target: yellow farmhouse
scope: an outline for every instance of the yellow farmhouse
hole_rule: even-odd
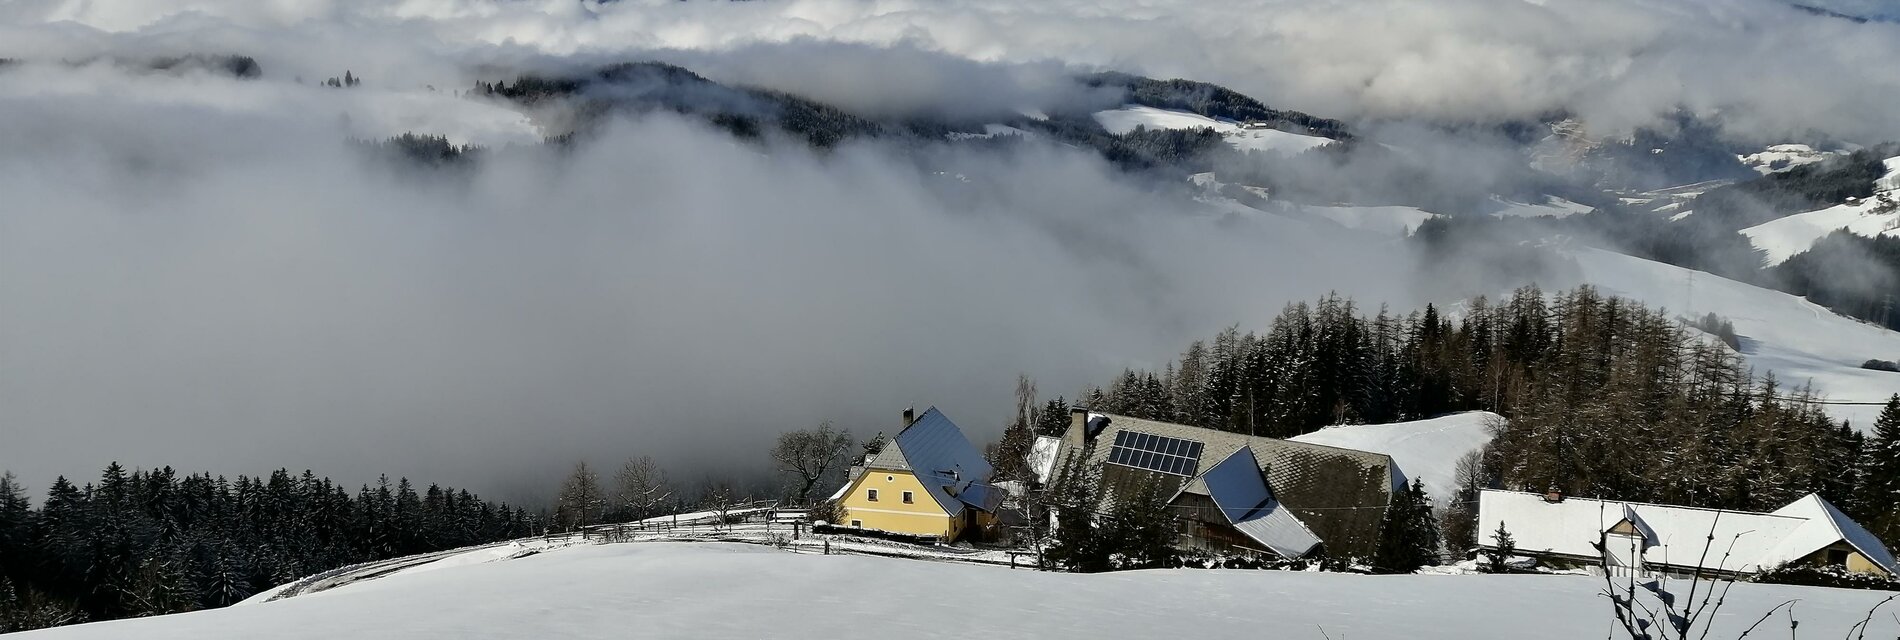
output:
[[[955,424],[933,407],[918,417],[906,409],[902,429],[889,443],[852,470],[846,485],[834,496],[844,513],[838,525],[883,532],[936,538],[947,543],[994,526],[994,514],[1004,492],[988,483],[993,469]]]

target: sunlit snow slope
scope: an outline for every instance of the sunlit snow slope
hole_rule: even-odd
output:
[[[1132,131],[1139,126],[1151,129],[1174,129],[1211,128],[1220,133],[1228,144],[1241,151],[1252,150],[1285,154],[1294,154],[1335,142],[1328,138],[1293,133],[1265,128],[1246,128],[1234,122],[1216,119],[1184,111],[1169,110],[1139,105],[1127,105],[1122,108],[1094,113],[1095,120],[1111,133],[1120,134]]]
[[[1847,318],[1798,297],[1670,265],[1595,249],[1581,249],[1574,253],[1584,281],[1600,288],[1603,292],[1642,301],[1652,307],[1663,307],[1679,317],[1696,317],[1713,312],[1732,321],[1743,342],[1741,350],[1759,375],[1772,370],[1786,388],[1809,382],[1832,401],[1883,401],[1900,390],[1900,374],[1858,368],[1869,358],[1892,359],[1900,356],[1900,334]],[[1830,405],[1825,408],[1833,416],[1852,420],[1859,429],[1869,428],[1879,406]]]
[[[1900,197],[1900,158],[1884,160],[1888,171],[1877,183],[1877,196],[1816,211],[1797,214],[1770,221],[1741,231],[1753,245],[1765,251],[1769,265],[1779,264],[1811,247],[1814,242],[1836,230],[1844,230],[1861,236],[1900,235],[1900,210],[1894,204]]]
[[[1369,231],[1398,236],[1404,236],[1416,231],[1422,223],[1437,216],[1414,207],[1404,206],[1299,206],[1300,211],[1330,220],[1347,228]]]
[[[1407,480],[1422,479],[1427,494],[1441,503],[1450,497],[1455,486],[1454,471],[1459,458],[1484,446],[1490,439],[1487,425],[1493,420],[1502,421],[1502,417],[1489,412],[1475,411],[1410,422],[1382,424],[1334,426],[1292,438],[1296,441],[1381,453],[1391,456]]]
[[[757,546],[681,543],[638,543],[573,547],[511,560],[387,577],[307,596],[254,605],[163,617],[116,621],[22,634],[21,640],[272,638],[277,640],[599,638],[1234,638],[1602,638],[1609,622],[1600,579],[1583,576],[1364,575],[1266,571],[1184,569],[1097,574],[1066,574],[859,556],[800,555]],[[1798,598],[1802,637],[1837,638],[1885,593],[1738,583],[1728,595],[1712,637],[1733,637],[1776,603]],[[1877,615],[1869,637],[1895,637],[1900,625]]]

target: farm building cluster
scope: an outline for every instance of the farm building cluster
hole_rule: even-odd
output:
[[[1216,554],[1299,560],[1317,555],[1365,556],[1377,547],[1383,518],[1396,493],[1404,491],[1408,478],[1389,454],[1262,437],[1075,408],[1063,436],[1038,438],[1027,461],[1034,478],[1028,482],[1000,482],[982,451],[943,413],[933,407],[919,415],[906,409],[897,435],[851,468],[846,483],[831,497],[839,505],[839,527],[940,542],[991,537],[1005,523],[1032,516],[1013,512],[1023,492],[1065,481],[1064,473],[1096,483],[1110,496],[1138,485],[1160,484],[1177,533],[1176,547]],[[1705,575],[1740,576],[1791,563],[1835,565],[1857,572],[1896,575],[1895,559],[1880,541],[1819,496],[1809,496],[1773,513],[1745,513],[1496,490],[1479,491],[1480,549],[1493,548],[1499,524],[1513,537],[1516,553],[1553,562],[1595,566],[1607,558],[1612,571],[1691,573],[1700,565]]]

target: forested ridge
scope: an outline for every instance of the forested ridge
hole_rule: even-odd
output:
[[[279,470],[266,478],[240,476],[233,480],[204,474],[180,476],[170,468],[132,472],[113,462],[95,483],[79,485],[58,477],[35,507],[12,475],[0,475],[0,633],[89,621],[190,611],[230,605],[268,588],[329,569],[365,562],[525,536],[538,530],[538,520],[523,510],[483,500],[467,491],[433,485],[419,491],[406,479],[360,487],[355,494],[325,478]]]
[[[1854,151],[1845,156],[1800,166],[1708,191],[1697,197],[1688,207],[1696,212],[1693,217],[1712,221],[1730,230],[1738,230],[1792,214],[1820,209],[1845,202],[1851,198],[1865,198],[1874,195],[1876,180],[1886,173],[1883,159],[1900,154],[1900,144],[1889,144]]]
[[[1089,389],[1077,404],[1128,415],[1272,437],[1292,437],[1332,424],[1375,423],[1419,419],[1465,410],[1489,410],[1505,416],[1483,458],[1484,485],[1541,491],[1554,486],[1576,495],[1742,510],[1769,511],[1816,491],[1889,540],[1900,537],[1894,506],[1900,497],[1900,401],[1891,404],[1869,438],[1823,413],[1809,389],[1783,386],[1768,372],[1751,371],[1720,336],[1695,327],[1711,319],[1686,320],[1584,287],[1552,295],[1527,287],[1501,300],[1470,299],[1448,314],[1433,306],[1401,317],[1383,309],[1368,314],[1351,300],[1333,296],[1288,306],[1260,333],[1228,328],[1209,340],[1194,342],[1162,371],[1125,370],[1106,387]]]

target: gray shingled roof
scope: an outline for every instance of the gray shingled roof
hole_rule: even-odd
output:
[[[904,471],[911,471],[911,466],[900,446],[895,446],[891,443],[887,443],[879,452],[866,461],[864,467],[870,469]]]
[[[1132,431],[1203,442],[1202,467],[1224,460],[1244,447],[1250,447],[1274,497],[1335,552],[1369,554],[1376,548],[1377,534],[1385,506],[1390,502],[1393,463],[1389,455],[1247,435],[1097,412],[1089,416],[1106,415],[1111,423],[1095,437],[1096,444],[1086,462],[1090,466],[1104,465],[1112,442],[1119,431]]]

